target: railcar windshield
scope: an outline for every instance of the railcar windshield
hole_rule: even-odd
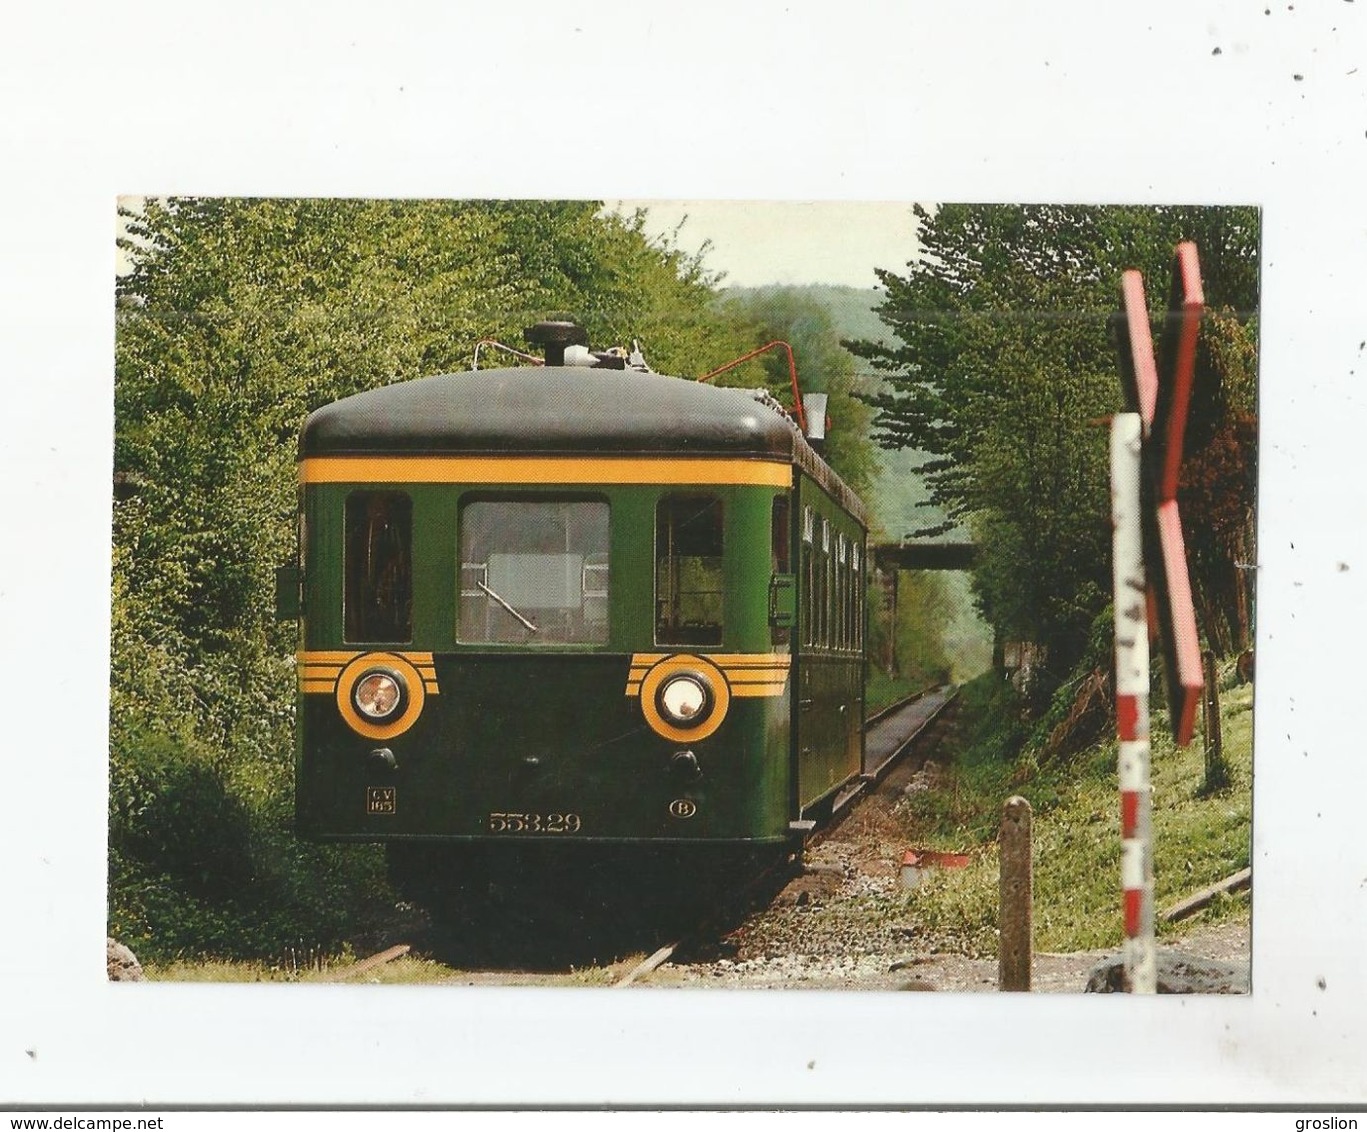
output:
[[[459,639],[463,642],[541,645],[606,643],[608,636],[609,561],[609,504],[603,500],[486,500],[467,503],[461,512],[459,530],[460,580]]]
[[[656,514],[656,642],[660,644],[715,645],[722,643],[724,586],[723,563],[724,526],[721,500],[713,496],[668,495],[659,501]]]

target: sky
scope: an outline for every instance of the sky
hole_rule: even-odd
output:
[[[623,213],[642,206],[648,210],[647,230],[652,236],[678,231],[679,246],[694,253],[707,241],[712,242],[704,263],[712,270],[724,273],[723,286],[824,283],[872,289],[878,283],[874,268],[885,268],[900,273],[918,250],[910,202],[689,200],[681,201],[622,200],[609,203]]]

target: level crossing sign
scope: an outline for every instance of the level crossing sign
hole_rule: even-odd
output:
[[[1180,746],[1190,742],[1203,683],[1193,604],[1177,500],[1186,423],[1191,397],[1199,323],[1204,306],[1196,246],[1185,242],[1177,247],[1169,303],[1157,360],[1140,271],[1125,271],[1121,283],[1121,307],[1112,320],[1127,411],[1111,419],[1111,484],[1118,752],[1121,817],[1125,989],[1136,994],[1157,992],[1153,912],[1154,883],[1151,808],[1149,723],[1149,642],[1155,628],[1163,660],[1173,738]]]
[[[1176,496],[1195,368],[1196,347],[1204,301],[1196,244],[1186,241],[1176,248],[1169,302],[1156,358],[1141,272],[1128,269],[1121,279],[1121,308],[1112,319],[1127,410],[1140,416],[1140,505],[1143,564],[1149,592],[1149,617],[1160,647],[1173,737],[1178,746],[1190,742],[1203,684],[1198,635]]]

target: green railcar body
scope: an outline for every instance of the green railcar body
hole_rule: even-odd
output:
[[[862,769],[865,522],[862,508],[782,413],[748,394],[643,372],[550,366],[447,375],[379,389],[324,407],[308,419],[300,441],[301,551],[297,821],[301,833],[317,839],[443,844],[554,843],[775,846],[789,842],[804,813],[818,808]],[[361,710],[367,679],[401,694],[395,714],[377,723]],[[676,726],[665,689],[683,677],[684,710],[697,713]]]

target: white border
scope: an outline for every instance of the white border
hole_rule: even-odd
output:
[[[555,4],[244,4],[201,8],[158,0],[136,6],[28,5],[7,18],[6,66],[0,70],[6,235],[0,260],[0,379],[4,380],[5,549],[0,558],[0,629],[8,690],[0,883],[0,1103],[727,1103],[1364,1102],[1367,1041],[1367,856],[1361,848],[1360,635],[1365,610],[1367,479],[1359,473],[1367,331],[1362,282],[1367,260],[1367,5],[1346,0],[1295,3],[1152,0],[1142,5],[949,3]],[[1029,200],[1259,203],[1265,208],[1254,994],[1246,1000],[666,993],[105,985],[101,963],[114,198],[136,192],[647,198]]]

